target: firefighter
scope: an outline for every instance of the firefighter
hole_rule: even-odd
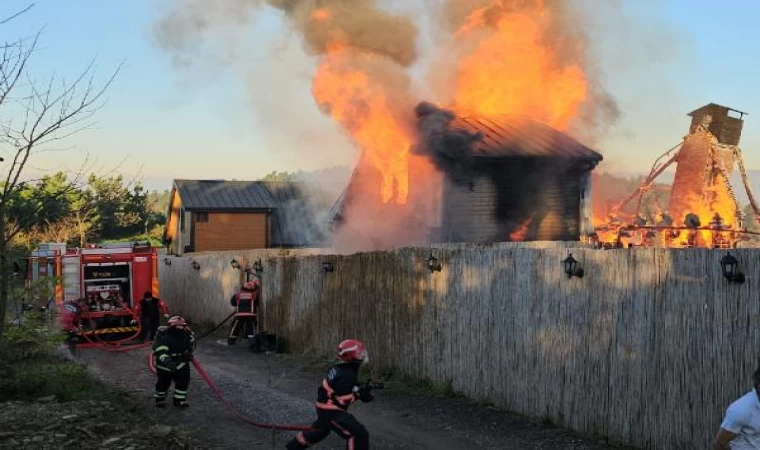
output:
[[[87,310],[86,301],[84,298],[80,298],[75,301],[70,300],[63,303],[60,319],[62,329],[70,334],[78,334],[81,329],[81,313]]]
[[[232,296],[230,303],[235,308],[235,312],[228,339],[228,345],[234,345],[240,331],[244,332],[248,339],[253,339],[257,324],[257,309],[260,296],[260,282],[257,278],[256,280],[245,282],[240,292]]]
[[[330,369],[318,390],[318,399],[316,404],[317,420],[312,424],[313,430],[298,433],[296,437],[287,444],[286,449],[295,450],[308,448],[325,439],[332,430],[346,440],[347,449],[364,450],[369,449],[369,435],[366,429],[354,416],[347,412],[348,407],[358,399],[364,402],[373,401],[369,386],[358,387],[358,377],[360,366],[369,361],[365,346],[357,340],[345,340],[338,345],[337,356],[340,361]]]
[[[169,313],[167,305],[161,300],[153,296],[151,292],[147,291],[142,299],[137,302],[134,311],[134,320],[130,323],[134,324],[139,321],[141,326],[141,332],[138,340],[143,343],[147,335],[149,341],[154,341],[159,324],[160,314],[167,319],[169,318]]]
[[[173,402],[174,406],[184,408],[189,407],[187,400],[187,391],[190,379],[190,366],[195,348],[195,335],[181,316],[174,316],[169,319],[168,326],[163,326],[158,329],[152,348],[156,361],[157,382],[155,389],[155,402],[157,407],[165,407],[169,388],[174,381],[174,391]]]
[[[81,317],[83,312],[87,310],[86,301],[84,298],[80,298],[75,301],[67,301],[63,303],[60,318],[60,326],[67,335],[65,342],[72,354],[76,356],[76,345],[80,342],[82,328]]]

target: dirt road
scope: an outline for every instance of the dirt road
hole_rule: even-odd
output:
[[[376,393],[376,401],[368,404],[359,404],[351,410],[369,428],[373,449],[430,449],[445,450],[468,449],[583,449],[594,450],[622,448],[578,437],[564,430],[538,426],[514,416],[493,409],[476,406],[464,400],[401,395],[381,391]],[[153,406],[152,393],[154,377],[147,369],[147,351],[142,349],[128,353],[111,353],[91,349],[80,351],[79,359],[108,384],[126,392],[158,422],[184,426],[192,432],[194,449],[222,449],[281,448],[293,436],[293,432],[275,432],[253,428],[239,421],[219,403],[197,374],[193,373],[189,397],[192,406],[189,410],[157,409]],[[224,342],[209,339],[200,342],[196,356],[216,383],[245,415],[257,421],[291,424],[309,424],[314,418],[313,403],[320,378],[290,363],[283,362],[272,356],[250,353],[244,345],[229,347]],[[345,446],[340,438],[332,436],[315,448],[324,449],[341,449]]]

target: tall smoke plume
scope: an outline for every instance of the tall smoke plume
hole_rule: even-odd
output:
[[[617,106],[602,82],[604,76],[590,50],[590,39],[585,30],[594,25],[576,1],[520,0],[443,0],[425,3],[424,16],[433,18],[432,45],[421,46],[418,15],[399,13],[394,0],[175,0],[177,6],[157,24],[158,43],[177,58],[197,56],[202,43],[221,38],[221,49],[243,46],[258,47],[260,42],[243,42],[229,29],[244,29],[254,22],[257,13],[272,9],[283,14],[285,26],[284,39],[294,32],[307,55],[315,58],[317,67],[311,76],[311,94],[320,111],[340,126],[360,152],[361,176],[353,176],[354,200],[341,215],[356,224],[356,235],[378,247],[388,242],[397,243],[406,232],[410,221],[424,221],[420,214],[434,214],[435,207],[422,208],[414,202],[427,196],[424,189],[435,190],[434,172],[445,173],[456,185],[471,183],[472,148],[481,137],[450,127],[455,116],[484,116],[525,115],[591,143],[620,116]],[[280,134],[291,135],[298,119],[305,116],[302,106],[283,100],[276,106],[293,110],[278,127]],[[417,76],[421,52],[431,56],[426,78]],[[253,97],[252,104],[272,108],[272,98]],[[320,141],[303,144],[303,156],[312,155]],[[420,91],[441,107],[421,101]],[[265,92],[263,97],[279,96],[277,92]],[[274,82],[278,91],[290,91]]]

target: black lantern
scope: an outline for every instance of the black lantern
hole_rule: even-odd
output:
[[[196,261],[192,261],[191,265],[194,270],[199,270],[200,268],[200,264]]]
[[[425,260],[427,262],[427,266],[431,273],[436,271],[440,272],[442,269],[442,265],[438,259],[436,258],[431,254],[430,257]]]
[[[325,273],[334,271],[334,267],[332,263],[330,262],[323,262],[322,265],[323,270]]]
[[[723,274],[726,279],[730,282],[742,284],[745,280],[745,276],[742,272],[738,270],[738,260],[729,253],[722,258],[720,262]]]
[[[256,274],[259,275],[263,272],[263,265],[261,261],[261,259],[259,259],[255,261],[253,265],[253,269]]]
[[[233,258],[233,260],[231,260],[230,264],[233,269],[238,269],[240,268],[240,264],[237,260]]]
[[[584,276],[584,272],[582,268],[578,267],[578,261],[574,258],[572,254],[568,254],[570,255],[564,260],[562,262],[564,269],[565,274],[570,278],[574,276],[581,278]]]
[[[169,266],[171,265],[171,261],[170,258],[166,257],[165,257],[163,261],[165,265]]]

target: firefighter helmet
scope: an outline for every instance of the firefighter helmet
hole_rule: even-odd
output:
[[[169,326],[172,327],[180,329],[184,329],[187,325],[187,323],[183,317],[179,316],[172,316],[168,321]]]
[[[369,362],[369,357],[365,346],[361,341],[350,339],[349,340],[345,340],[338,345],[337,350],[337,357],[342,360],[348,362]]]

